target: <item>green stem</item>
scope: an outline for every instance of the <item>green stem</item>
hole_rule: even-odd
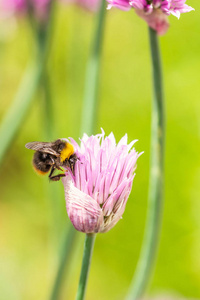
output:
[[[150,278],[152,271],[158,246],[161,223],[163,198],[163,181],[164,149],[164,137],[165,133],[164,126],[164,101],[163,94],[162,75],[158,39],[157,34],[153,29],[149,28],[150,43],[153,75],[153,89],[154,93],[152,107],[151,145],[151,150],[150,171],[149,184],[148,207],[148,212],[143,243],[139,260],[127,299],[128,300],[134,300],[139,299],[144,292]]]
[[[43,66],[38,63],[38,61],[33,61],[28,67],[25,73],[21,84],[17,94],[3,121],[1,125],[0,132],[0,166],[3,161],[5,155],[10,147],[10,145],[13,141],[18,133],[19,130],[26,116],[30,106],[33,100],[33,96],[36,91],[42,75]]]
[[[96,235],[94,234],[86,234],[85,240],[84,251],[83,256],[82,265],[79,283],[76,298],[76,300],[83,300],[85,296],[86,289],[88,276],[91,260],[92,255],[93,251],[94,243]]]
[[[43,98],[41,102],[41,106],[42,112],[41,110],[42,128],[44,129],[43,140],[47,142],[53,141],[53,140],[57,139],[56,130],[56,125],[54,113],[53,99],[52,97],[50,80],[49,75],[47,68],[45,68],[42,78],[41,83],[41,90]],[[54,184],[48,181],[45,182],[46,194],[48,203],[51,207],[50,212],[50,217],[49,238],[50,246],[57,244],[58,239],[58,235],[60,227],[61,213],[61,203],[59,202],[62,198],[59,184]]]
[[[85,89],[85,93],[84,97],[83,106],[82,120],[80,130],[80,137],[85,132],[89,134],[93,133],[95,125],[97,112],[97,104],[96,106],[97,98],[97,93],[99,82],[100,60],[103,40],[103,36],[105,19],[105,11],[106,13],[105,4],[105,0],[103,0],[97,17],[97,25],[92,46],[93,47],[90,55],[86,74]],[[64,270],[66,265],[69,260],[70,254],[71,254],[69,250],[66,254],[64,248],[61,255],[60,260],[61,262],[58,268],[57,274],[50,299],[53,300],[57,300],[61,289],[62,278],[64,275]],[[68,235],[66,235],[66,239],[63,245],[65,248],[65,245],[75,239],[77,233],[74,229],[70,223],[69,234],[72,238],[68,239]]]
[[[1,125],[0,130],[0,166],[3,161],[5,155],[10,147],[11,144],[15,138],[26,116],[30,106],[33,100],[34,95],[40,82],[42,75],[46,65],[49,52],[49,45],[52,29],[52,8],[54,1],[52,0],[50,3],[50,14],[46,31],[43,41],[40,47],[38,47],[38,52],[34,61],[28,67],[26,71],[21,84],[15,98],[4,119]]]
[[[94,38],[93,47],[89,59],[87,67],[85,85],[85,91],[83,103],[82,119],[81,124],[81,136],[85,132],[89,135],[93,133],[95,125],[97,114],[97,98],[99,83],[100,64],[101,56],[103,41],[103,35],[105,23],[105,19],[106,5],[105,0],[102,0],[100,10],[98,14],[97,21],[97,25]]]
[[[46,63],[41,81],[41,89],[43,98],[40,104],[41,104],[42,114],[41,118],[43,123],[41,127],[44,128],[43,140],[49,142],[54,140],[58,138],[57,137],[56,123],[55,120],[53,100],[51,88],[50,74],[48,69],[48,65]],[[46,186],[47,198],[48,202],[51,206],[50,212],[51,212],[50,218],[49,237],[50,246],[57,244],[58,240],[58,235],[60,231],[61,221],[61,213],[60,204],[58,200],[62,199],[60,187],[62,187],[58,184],[52,184],[48,182],[45,182]],[[43,50],[45,58],[50,50],[51,40],[53,36],[54,23],[54,19],[56,8],[56,0],[49,0],[47,9],[48,19],[44,22],[39,22],[38,27],[35,27],[35,33],[37,44],[38,54]]]
[[[54,138],[55,124],[54,120],[53,107],[53,102],[51,94],[49,78],[48,71],[46,70],[45,69],[41,83],[44,96],[44,102],[43,111],[44,119],[45,125],[44,123],[45,135],[46,141],[52,141]]]
[[[65,234],[63,242],[61,249],[60,258],[60,263],[58,267],[58,272],[57,272],[50,300],[54,300],[58,299],[58,296],[60,291],[60,287],[63,279],[63,275],[66,267],[66,261],[69,261],[69,259],[75,238],[75,233],[76,233],[75,229],[70,227],[66,233]]]

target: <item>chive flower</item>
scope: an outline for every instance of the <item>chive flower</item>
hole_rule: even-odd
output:
[[[108,4],[109,2],[108,9],[114,6],[122,10],[127,11],[134,7],[136,13],[147,22],[148,25],[155,30],[156,30],[159,35],[163,35],[167,32],[169,25],[168,20],[168,16],[171,14],[175,16],[179,19],[181,13],[189,12],[195,9],[185,4],[186,0],[107,0]]]
[[[87,233],[106,232],[112,228],[122,217],[132,186],[133,180],[135,176],[136,162],[138,158],[142,153],[138,154],[133,147],[136,140],[127,145],[127,134],[116,144],[114,136],[112,132],[108,137],[104,137],[104,132],[102,129],[102,133],[97,135],[88,137],[85,133],[83,136],[80,147],[72,138],[70,140],[74,147],[78,158],[75,165],[73,172],[68,168],[66,171],[66,175],[62,180],[64,185],[66,205],[68,215],[74,227],[79,231]]]

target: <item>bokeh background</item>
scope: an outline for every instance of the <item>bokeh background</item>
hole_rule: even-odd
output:
[[[156,265],[147,293],[164,300],[164,294],[188,298],[200,298],[200,110],[200,1],[191,0],[186,3],[194,7],[197,11],[181,15],[180,21],[170,15],[170,29],[166,35],[160,38],[163,66],[166,108],[165,199],[160,245]],[[137,151],[145,151],[139,160],[132,191],[122,220],[109,233],[97,235],[87,291],[87,300],[106,300],[123,299],[133,276],[140,250],[142,240],[147,208],[151,105],[151,73],[147,25],[135,15],[134,10],[127,12],[112,9],[107,11],[100,81],[98,119],[95,133],[99,132],[101,126],[108,135],[113,130],[117,141],[127,132],[129,140],[138,139],[136,146]],[[37,140],[44,141],[44,121],[42,115],[43,95],[39,88],[35,100],[21,129],[6,156],[0,172],[0,300],[31,300],[48,299],[53,283],[59,257],[60,244],[69,222],[65,207],[64,192],[61,182],[49,183],[48,178],[36,176],[31,166],[32,152],[24,148],[25,143]],[[55,14],[53,38],[48,68],[50,79],[55,121],[55,138],[72,137],[79,140],[80,123],[86,66],[91,47],[96,15],[77,6],[69,5],[58,5]],[[10,18],[0,22],[0,93],[1,97],[0,118],[2,119],[12,102],[32,52],[33,42],[30,28],[25,16],[17,19]],[[79,278],[83,250],[84,234],[78,233],[72,256],[66,268],[66,274],[60,299],[74,299]],[[51,184],[56,185],[57,192],[53,201],[49,201],[49,192]]]

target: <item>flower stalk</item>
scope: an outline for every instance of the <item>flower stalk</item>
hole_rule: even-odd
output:
[[[100,9],[98,13],[97,20],[97,25],[93,43],[92,48],[91,55],[90,55],[87,67],[85,83],[85,92],[83,102],[83,106],[81,124],[80,137],[85,131],[88,135],[92,134],[95,128],[95,124],[97,115],[97,110],[98,98],[97,94],[99,85],[99,78],[100,68],[101,56],[103,41],[103,36],[105,23],[106,5],[106,1],[102,0],[101,3]]]
[[[54,0],[50,0],[49,17],[48,21],[46,25],[45,31],[41,39],[37,41],[37,52],[35,57],[28,66],[14,100],[1,124],[0,131],[0,166],[3,161],[5,155],[11,144],[15,138],[19,131],[21,127],[31,105],[34,99],[34,95],[41,81],[43,74],[44,70],[45,70],[49,52],[49,44],[51,37],[52,31],[53,11],[52,13]],[[37,29],[33,25],[33,21],[34,20],[30,19],[30,24],[33,30],[33,31]],[[34,33],[34,37],[39,36],[39,33]]]
[[[66,263],[69,259],[74,242],[75,238],[75,230],[71,225],[64,235],[64,240],[63,240],[61,249],[59,265],[57,274],[55,279],[53,289],[50,298],[50,300],[57,300],[60,292],[61,285],[63,281],[63,275],[65,271]]]
[[[76,297],[76,300],[84,300],[85,296],[86,289],[89,271],[90,267],[91,259],[93,251],[94,243],[96,235],[97,234],[86,234],[85,240],[83,257],[82,264],[81,272],[80,277],[79,284]]]
[[[140,256],[134,277],[133,278],[127,300],[135,300],[140,298],[144,292],[150,278],[155,259],[158,246],[162,215],[163,197],[163,181],[164,151],[165,129],[165,124],[164,101],[163,93],[162,74],[158,38],[156,31],[149,27],[149,32],[151,55],[152,64],[153,86],[152,120],[151,131],[151,151],[150,168],[149,185],[148,206],[148,210],[143,243]]]
[[[38,60],[35,60],[29,64],[25,73],[18,91],[13,102],[10,107],[7,113],[2,122],[0,129],[0,145],[1,143],[0,152],[0,166],[4,159],[5,155],[10,147],[10,145],[13,141],[18,133],[23,122],[28,112],[29,108],[33,101],[33,96],[36,91],[41,78],[43,69],[43,65],[39,64]]]
[[[53,101],[51,93],[49,75],[47,70],[45,70],[42,80],[42,88],[44,96],[43,110],[44,118],[44,128],[46,140],[51,141],[54,139],[55,125],[53,110]]]
[[[97,26],[95,30],[94,38],[92,44],[92,50],[89,59],[86,74],[85,87],[85,91],[83,103],[82,119],[80,127],[80,136],[82,136],[83,132],[87,132],[89,134],[93,133],[95,126],[96,119],[97,113],[97,92],[99,84],[100,61],[102,49],[104,28],[105,20],[106,7],[105,0],[102,0],[101,3],[100,9],[97,16]],[[67,244],[71,245],[71,244],[75,239],[77,232],[70,223],[69,229],[64,240],[62,247],[63,250],[61,251],[60,262],[55,279],[55,280],[50,298],[52,300],[58,299],[59,295],[62,285],[62,279],[64,275],[65,266],[66,266],[69,260],[72,251],[65,251]],[[87,280],[84,281],[81,276],[80,281],[81,286],[84,282],[85,287],[78,287],[77,297],[80,297],[79,294],[85,291]],[[92,253],[88,246],[85,249],[86,253],[88,250],[92,256]],[[92,237],[86,235],[86,240],[92,239]],[[84,260],[87,255],[83,255],[83,264],[85,264]],[[85,246],[88,245],[85,241]],[[93,242],[92,247],[94,243],[94,237]],[[89,271],[89,265],[88,268]],[[88,277],[88,271],[87,274]]]

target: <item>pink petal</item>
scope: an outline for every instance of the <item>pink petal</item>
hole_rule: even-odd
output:
[[[79,231],[87,233],[99,232],[100,225],[103,221],[103,216],[102,211],[100,207],[96,201],[91,197],[78,189],[74,186],[69,176],[67,176],[62,179],[65,189],[65,195],[67,211],[69,217],[74,227]]]

